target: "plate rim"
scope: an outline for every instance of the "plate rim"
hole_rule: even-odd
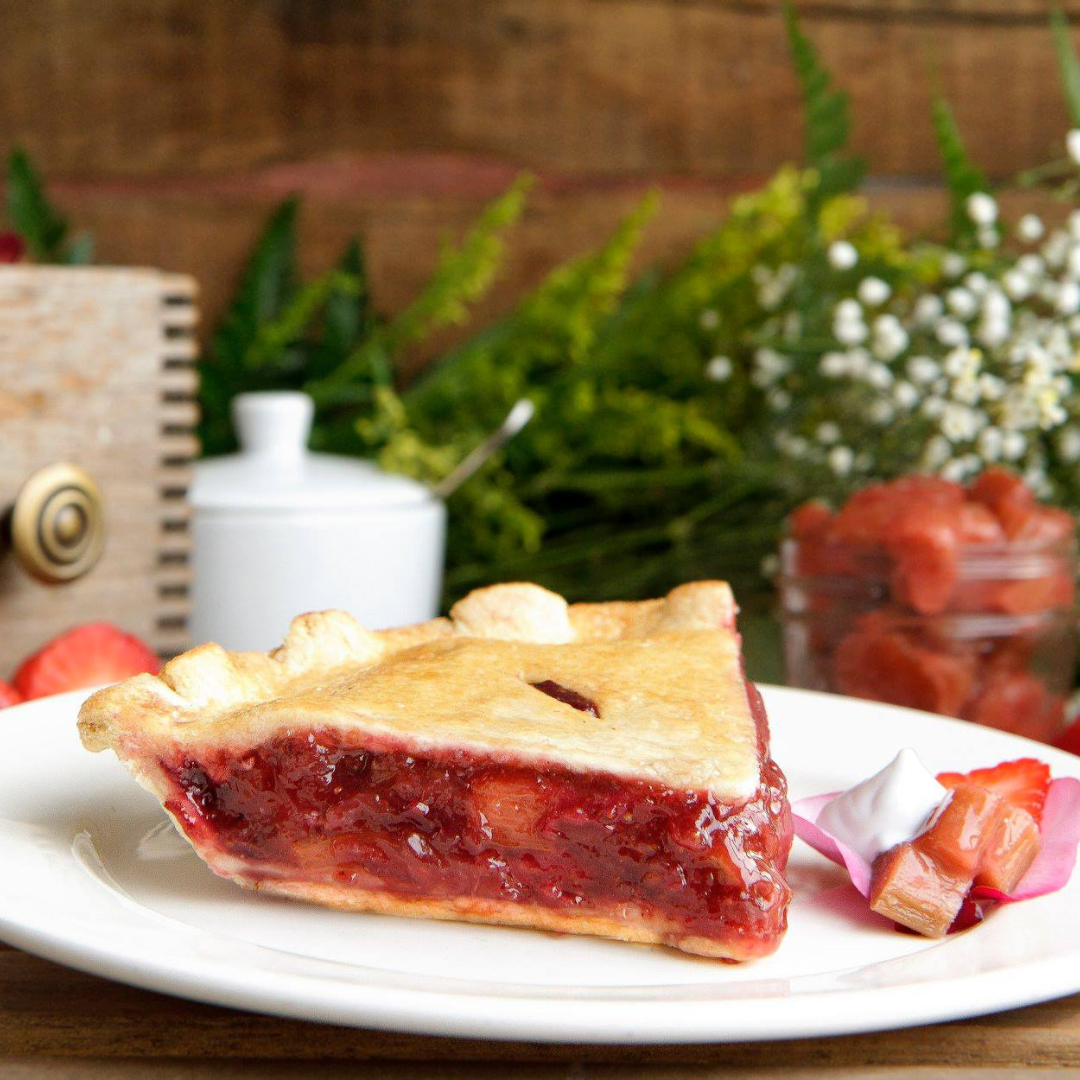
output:
[[[609,992],[572,997],[539,994],[499,995],[500,984],[476,981],[484,990],[462,996],[460,991],[342,980],[329,981],[301,972],[230,967],[227,962],[195,958],[178,967],[173,956],[166,963],[122,945],[103,947],[76,932],[50,931],[11,917],[0,896],[0,938],[29,953],[92,975],[198,1002],[296,1019],[409,1034],[492,1040],[576,1044],[709,1044],[785,1040],[891,1030],[961,1019],[1042,1002],[1080,991],[1080,966],[1076,952],[943,979],[918,980],[894,986],[812,990],[790,997],[734,999],[705,994],[699,999],[663,997],[662,983],[645,988],[656,993],[634,998],[633,1020],[618,1017],[628,1003],[617,999],[618,987],[579,988]],[[988,729],[995,736],[1080,773],[1080,758],[1019,736]],[[73,716],[86,691],[26,703],[12,708]],[[963,721],[874,702],[856,703],[894,715],[914,714],[923,721],[971,727]],[[837,698],[821,692],[761,684],[767,702],[781,698]],[[778,1028],[776,1008],[763,1007],[763,1002],[795,1004]],[[196,938],[216,936],[209,930],[185,927]],[[926,987],[948,989],[945,1002]],[[275,952],[271,947],[245,943],[251,948]],[[717,1026],[717,1010],[725,1011],[723,1022]]]

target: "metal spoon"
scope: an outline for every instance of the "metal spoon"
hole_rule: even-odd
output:
[[[517,401],[497,429],[475,448],[445,477],[431,488],[432,492],[438,498],[445,499],[464,483],[494,454],[503,447],[526,426],[535,413],[535,406],[531,400],[524,398]]]

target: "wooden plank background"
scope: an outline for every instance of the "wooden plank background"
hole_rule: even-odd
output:
[[[652,185],[664,191],[663,209],[650,227],[641,260],[671,259],[723,213],[727,200],[800,152],[798,93],[775,0],[92,0],[0,0],[0,141],[21,142],[41,165],[75,222],[97,233],[102,260],[191,272],[199,279],[209,327],[269,206],[290,191],[305,194],[303,261],[311,269],[326,267],[354,229],[366,234],[379,300],[389,309],[406,302],[432,265],[440,236],[458,229],[521,169],[536,172],[540,185],[516,234],[509,267],[481,316],[504,306],[553,263],[600,240],[641,192]],[[1005,178],[1058,152],[1067,124],[1043,0],[803,0],[804,26],[854,101],[854,145],[870,159],[873,199],[916,226],[935,219],[941,207],[928,99],[935,79],[950,97],[973,153],[994,177]],[[1080,18],[1080,0],[1071,0],[1069,17]]]

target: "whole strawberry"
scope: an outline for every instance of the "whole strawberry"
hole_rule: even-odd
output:
[[[0,680],[0,709],[13,705],[18,704],[23,700],[20,694],[11,686],[7,683]]]
[[[61,634],[24,662],[13,677],[13,688],[27,700],[116,682],[133,675],[145,672],[156,673],[160,667],[159,659],[141,640],[107,623],[93,623],[80,626]]]

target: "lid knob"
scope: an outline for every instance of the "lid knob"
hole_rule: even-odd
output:
[[[280,460],[299,460],[306,452],[314,416],[314,402],[305,393],[284,391],[237,394],[232,403],[233,423],[243,452]]]

